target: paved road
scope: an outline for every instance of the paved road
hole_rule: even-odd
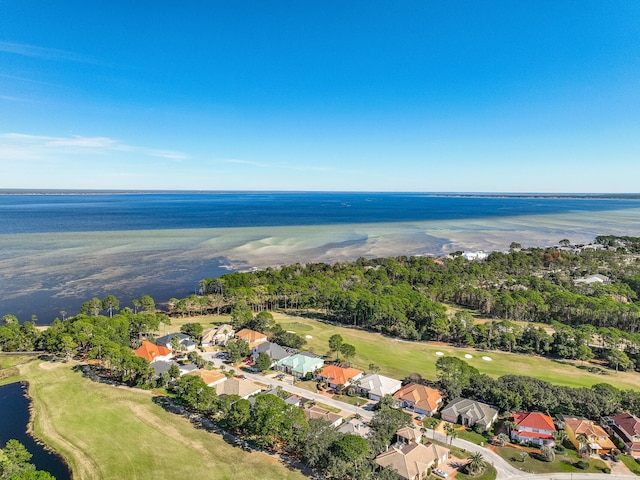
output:
[[[495,467],[497,472],[497,480],[615,480],[638,480],[638,476],[630,475],[619,475],[591,473],[566,473],[532,474],[524,472],[514,467],[507,461],[491,450],[465,440],[456,438],[452,441],[454,446],[470,451],[481,453],[485,459]],[[358,414],[363,418],[369,420],[373,417],[373,412],[306,390],[291,384],[291,382],[277,380],[271,376],[265,376],[258,374],[254,374],[242,371],[243,375],[252,380],[262,383],[266,383],[275,387],[279,386],[286,391],[342,410],[351,414]],[[445,434],[428,429],[425,436],[445,443],[447,439]],[[207,353],[201,355],[207,360],[211,360],[218,368],[223,364],[222,360],[215,358],[215,354]]]
[[[363,408],[354,406],[341,401],[335,400],[319,393],[314,392],[292,385],[291,381],[281,381],[275,378],[274,375],[264,376],[260,374],[243,371],[239,372],[247,378],[260,383],[270,385],[274,387],[280,386],[283,390],[299,396],[304,397],[329,406],[340,409],[350,415],[358,414],[365,419],[370,421],[374,413]],[[223,360],[215,358],[215,354],[205,353],[201,355],[207,360],[211,360],[218,368],[223,364]],[[291,376],[286,377],[291,379]]]

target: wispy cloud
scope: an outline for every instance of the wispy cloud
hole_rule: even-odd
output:
[[[49,48],[26,44],[3,41],[0,41],[0,52],[2,52],[24,56],[50,60],[79,62],[88,63],[94,63],[94,60],[88,57],[64,50]]]
[[[140,155],[164,158],[174,160],[183,160],[188,159],[189,155],[183,152],[129,145],[108,137],[91,137],[77,136],[65,137],[43,136],[18,133],[5,133],[0,135],[0,159],[7,158],[10,151],[12,156],[17,152],[21,152],[21,158],[38,158],[58,153],[73,154],[108,154],[114,152],[132,152]]]

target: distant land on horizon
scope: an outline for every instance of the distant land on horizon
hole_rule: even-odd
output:
[[[319,190],[310,191],[304,190],[162,190],[100,189],[28,189],[0,188],[0,195],[22,194],[27,195],[72,195],[139,194],[223,194],[299,194],[303,193],[324,194],[363,194],[414,195],[425,195],[437,197],[475,197],[498,198],[558,198],[589,199],[640,199],[640,193],[601,193],[579,192],[457,192],[403,191],[366,191],[332,190],[325,191]]]

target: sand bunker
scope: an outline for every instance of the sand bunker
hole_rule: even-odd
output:
[[[492,361],[492,358],[488,356],[483,356],[482,359],[486,361]]]
[[[435,355],[438,356],[443,356],[444,354],[443,352],[439,351],[435,352]]]
[[[305,338],[307,339],[311,339],[314,338],[310,335],[305,335]]]
[[[464,354],[465,358],[470,359],[474,357],[470,354],[465,354],[465,356]]]

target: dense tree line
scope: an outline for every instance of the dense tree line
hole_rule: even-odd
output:
[[[154,335],[161,323],[169,323],[169,318],[164,314],[155,312],[155,304],[150,297],[144,297],[144,309],[136,308],[137,313],[130,308],[125,308],[118,312],[120,302],[113,296],[108,296],[105,302],[95,299],[85,302],[81,310],[87,312],[61,320],[57,317],[47,329],[40,331],[30,322],[19,323],[14,315],[4,315],[0,327],[0,351],[42,351],[68,358],[75,357],[101,360],[101,364],[106,374],[116,381],[132,385],[147,387],[153,382],[154,372],[147,360],[134,354],[132,348],[138,347],[142,338]],[[108,316],[99,314],[104,311],[108,312]]]
[[[597,243],[607,248],[576,252],[550,248],[513,249],[507,253],[493,252],[482,262],[465,260],[460,254],[445,258],[411,257],[360,259],[351,263],[290,265],[253,272],[230,273],[215,279],[201,280],[201,295],[173,302],[171,313],[183,315],[198,309],[194,306],[180,310],[180,303],[198,305],[201,311],[218,311],[231,308],[239,302],[253,312],[275,309],[310,309],[327,320],[369,329],[408,339],[446,341],[455,344],[587,360],[597,355],[609,361],[607,349],[620,351],[628,358],[609,362],[616,368],[640,367],[640,305],[637,301],[640,293],[640,239],[623,237],[597,237]],[[459,305],[494,318],[494,322],[475,326],[472,315],[449,315],[443,303]],[[613,282],[605,284],[577,284],[573,280],[594,273],[606,274]],[[521,327],[509,320],[547,323],[551,328]]]
[[[438,359],[436,363],[438,382],[434,385],[443,390],[449,399],[459,396],[470,398],[496,406],[502,411],[511,412],[520,410],[545,412],[551,415],[562,414],[585,417],[597,420],[601,417],[627,412],[640,416],[640,392],[632,390],[621,390],[605,383],[597,384],[589,388],[576,388],[554,385],[545,381],[526,376],[508,375],[495,379],[479,372],[476,368],[469,365],[463,360],[446,356]],[[419,378],[411,378],[411,380],[426,383]]]

